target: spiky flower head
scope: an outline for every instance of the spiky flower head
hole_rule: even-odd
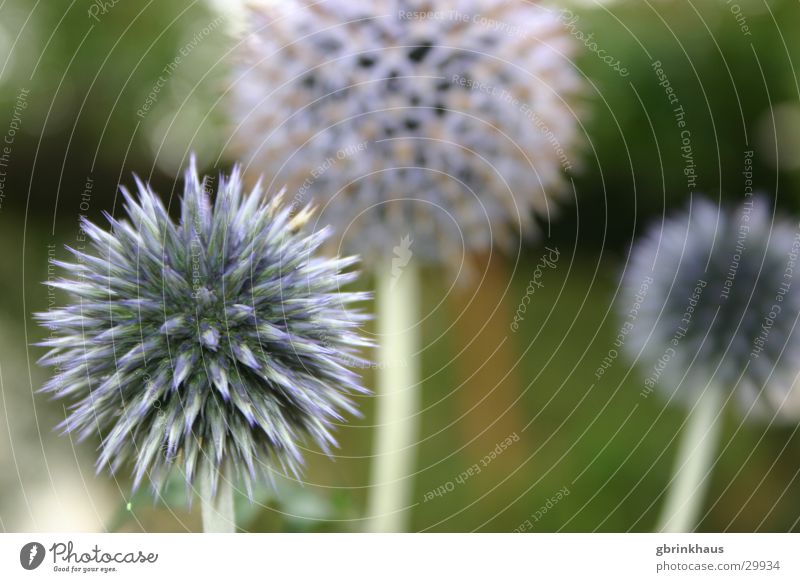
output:
[[[800,330],[796,329],[800,310],[800,281],[793,280],[799,272],[800,226],[774,214],[767,199],[758,196],[749,198],[737,209],[725,209],[703,198],[695,197],[688,208],[654,225],[635,245],[625,275],[620,307],[625,321],[626,351],[641,363],[646,379],[642,395],[658,389],[692,403],[709,385],[723,388],[739,402],[744,413],[767,418],[796,418],[800,410],[800,388],[796,387],[800,366]]]
[[[531,2],[500,0],[470,0],[443,3],[424,0],[319,1],[285,0],[250,9],[250,32],[241,45],[230,90],[231,116],[236,124],[231,141],[234,154],[258,172],[265,172],[297,191],[296,204],[315,197],[322,204],[321,220],[337,227],[347,248],[370,254],[364,260],[388,257],[396,243],[410,233],[417,258],[454,263],[466,251],[487,251],[494,242],[508,249],[513,241],[536,232],[533,214],[550,218],[555,200],[565,193],[564,170],[572,168],[580,134],[575,105],[584,87],[571,61],[577,46],[554,11]]]
[[[42,390],[72,403],[62,428],[83,438],[98,433],[102,440],[97,466],[114,472],[130,461],[134,466],[134,489],[146,475],[158,492],[173,465],[182,468],[188,487],[199,474],[210,480],[214,491],[221,468],[231,466],[250,492],[253,480],[268,473],[273,464],[297,472],[303,440],[308,436],[326,451],[334,441],[330,430],[344,412],[356,412],[349,396],[364,390],[348,364],[359,363],[356,352],[364,343],[357,331],[365,316],[351,306],[365,295],[339,289],[355,279],[354,258],[329,259],[315,254],[329,231],[305,232],[309,208],[291,218],[282,193],[267,200],[260,185],[245,193],[238,167],[229,178],[221,176],[213,205],[209,195],[211,179],[200,180],[193,162],[186,174],[179,221],[174,223],[157,194],[137,180],[138,198],[122,188],[128,220],[108,217],[110,233],[85,219],[81,226],[91,244],[89,250],[68,249],[77,262],[56,262],[66,274],[52,285],[69,292],[71,303],[36,316],[51,334],[41,345],[51,348],[40,363],[57,367],[57,373]]]

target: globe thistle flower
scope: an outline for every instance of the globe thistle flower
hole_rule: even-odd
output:
[[[305,436],[327,451],[335,442],[330,429],[345,413],[357,413],[349,396],[363,391],[357,376],[347,365],[360,362],[355,351],[365,344],[356,331],[365,317],[350,305],[365,298],[363,293],[342,292],[339,287],[355,280],[355,257],[328,259],[314,254],[329,234],[328,229],[308,234],[303,228],[310,215],[309,207],[292,217],[281,193],[267,201],[260,185],[245,193],[238,167],[228,178],[221,176],[213,205],[207,192],[209,179],[200,180],[193,161],[186,174],[179,221],[175,223],[154,191],[137,180],[138,199],[122,188],[128,220],[108,216],[110,233],[83,218],[82,225],[91,250],[68,249],[77,262],[56,262],[65,275],[53,285],[70,293],[71,303],[36,316],[50,331],[50,338],[39,344],[52,349],[39,361],[58,370],[42,391],[73,402],[60,428],[85,438],[98,432],[102,440],[97,465],[115,472],[128,462],[134,465],[134,490],[146,475],[159,492],[173,466],[182,468],[188,487],[196,477],[210,478],[213,493],[222,467],[231,467],[250,493],[253,481],[274,463],[296,473],[301,462],[301,444]]]
[[[800,367],[800,334],[795,329],[800,309],[800,284],[793,280],[800,250],[800,227],[779,216],[774,219],[768,201],[762,197],[749,198],[736,210],[725,210],[703,198],[695,198],[687,209],[652,227],[634,247],[625,277],[621,306],[625,312],[627,336],[625,347],[631,356],[640,359],[647,375],[643,395],[657,389],[693,404],[710,385],[732,394],[746,413],[796,419],[800,409],[800,392],[795,387]]]
[[[230,94],[232,119],[237,124],[230,143],[236,156],[297,191],[296,204],[315,198],[323,204],[320,219],[338,228],[346,246],[367,254],[365,260],[384,259],[403,237],[410,236],[417,259],[451,262],[465,251],[487,251],[494,242],[507,248],[518,237],[537,232],[532,215],[549,217],[565,187],[563,171],[573,168],[572,155],[580,140],[578,121],[572,107],[584,86],[570,61],[577,48],[554,12],[532,3],[501,0],[470,0],[440,4],[424,0],[375,0],[368,3],[334,0],[311,3],[288,0],[250,9],[250,33],[241,44]]]

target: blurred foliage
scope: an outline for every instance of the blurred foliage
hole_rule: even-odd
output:
[[[648,222],[688,199],[689,191],[683,169],[681,130],[677,126],[674,111],[652,65],[659,60],[686,114],[698,177],[697,190],[714,199],[741,200],[744,187],[744,151],[754,150],[754,186],[774,197],[780,182],[779,205],[798,211],[800,179],[796,169],[780,173],[774,165],[776,138],[764,124],[770,119],[770,108],[787,101],[796,105],[799,94],[796,66],[800,61],[800,43],[794,26],[800,21],[800,4],[792,0],[743,0],[737,3],[751,34],[747,36],[729,6],[722,2],[691,2],[679,0],[613,2],[594,9],[575,9],[577,30],[593,35],[598,46],[621,60],[630,73],[624,78],[587,50],[577,64],[596,88],[587,129],[591,143],[584,172],[576,178],[577,198],[573,215],[567,210],[560,226],[580,224],[580,240],[588,245],[602,242],[613,249],[623,249]],[[559,228],[554,232],[570,241],[575,232]],[[794,126],[790,133],[800,132],[800,126]],[[800,150],[789,153],[800,159]]]
[[[215,104],[224,88],[224,68],[219,64],[230,44],[229,19],[198,0],[148,1],[107,3],[79,0],[70,3],[6,0],[0,9],[0,45],[10,50],[5,70],[0,70],[0,111],[11,111],[20,89],[30,89],[29,104],[22,121],[23,131],[14,144],[5,211],[23,211],[49,221],[75,217],[87,177],[94,179],[92,214],[112,207],[118,184],[134,171],[169,190],[171,180],[187,160],[189,151],[195,150],[202,161],[214,160],[221,149],[220,129],[223,118]],[[152,92],[156,91],[149,110],[145,110]],[[96,10],[99,4],[109,5],[105,12]]]

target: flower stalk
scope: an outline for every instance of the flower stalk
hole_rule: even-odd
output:
[[[376,396],[377,415],[375,442],[373,455],[367,529],[372,532],[401,532],[407,530],[415,464],[420,396],[420,377],[418,356],[419,344],[419,273],[413,261],[394,274],[388,269],[377,275],[377,320],[380,343],[378,351],[378,390]]]
[[[668,533],[682,533],[694,531],[698,523],[698,519],[708,487],[718,444],[725,396],[723,391],[714,385],[709,385],[702,393],[696,404],[689,413],[675,463],[674,471],[657,531]]]
[[[226,471],[217,478],[216,491],[210,473],[203,472],[198,477],[198,485],[201,502],[201,513],[204,533],[235,533],[236,529],[234,506],[234,496],[233,485],[230,479],[230,471]]]

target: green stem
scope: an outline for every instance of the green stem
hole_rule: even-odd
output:
[[[415,356],[419,347],[419,275],[414,264],[407,264],[399,274],[387,270],[377,275],[377,321],[380,344],[378,350],[378,389],[376,397],[377,415],[367,527],[371,532],[399,532],[408,530],[408,508],[411,504],[418,425],[420,374]]]
[[[715,456],[720,433],[724,395],[723,391],[716,386],[708,385],[690,413],[685,427],[675,464],[674,475],[671,481],[658,527],[659,532],[681,533],[693,531],[698,524],[699,513],[710,481],[709,475]]]
[[[198,477],[198,485],[201,502],[201,511],[203,527],[203,531],[207,533],[234,533],[236,529],[235,520],[233,486],[231,481],[226,476],[230,471],[219,471],[216,494],[212,496],[212,481],[213,475],[211,471],[201,471]]]

